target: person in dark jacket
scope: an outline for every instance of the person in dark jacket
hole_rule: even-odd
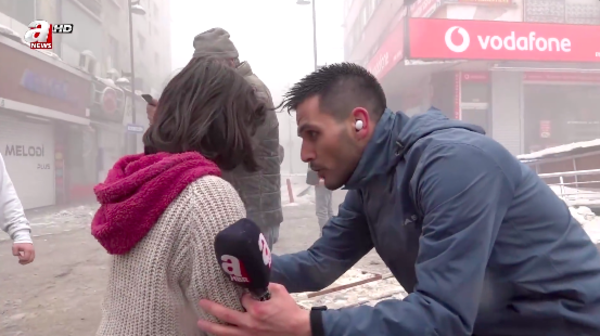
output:
[[[231,325],[223,326],[200,321],[201,328],[215,335],[412,336],[501,336],[600,335],[600,255],[581,225],[573,218],[564,202],[529,168],[521,163],[500,144],[485,135],[480,127],[449,119],[435,108],[411,118],[400,112],[394,113],[386,108],[386,99],[379,83],[369,72],[357,65],[344,63],[327,66],[301,80],[286,94],[286,106],[297,111],[298,132],[303,140],[301,155],[332,190],[342,186],[349,190],[338,214],[325,225],[322,236],[307,251],[272,258],[271,282],[271,300],[257,303],[248,297],[242,298],[246,313],[233,312],[212,302],[201,301],[201,307]],[[336,310],[302,311],[287,292],[319,291],[331,283],[374,248],[409,295],[403,300],[385,300],[376,305]]]
[[[219,59],[236,68],[241,75],[253,86],[257,95],[266,102],[270,109],[262,126],[258,129],[254,138],[257,142],[257,160],[262,168],[257,172],[249,172],[240,167],[233,170],[223,172],[223,178],[232,184],[238,192],[246,207],[248,217],[258,224],[266,238],[271,249],[278,239],[280,225],[283,220],[281,201],[281,185],[279,147],[279,124],[275,111],[271,93],[267,87],[253,72],[248,62],[240,62],[238,52],[227,31],[221,28],[212,28],[194,37],[194,58],[208,58]]]

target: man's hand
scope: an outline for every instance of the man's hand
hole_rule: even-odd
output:
[[[19,257],[18,258],[20,265],[25,265],[30,263],[34,261],[35,257],[35,251],[33,243],[14,243],[12,249],[13,256]]]
[[[248,293],[242,297],[242,304],[247,312],[240,312],[229,309],[216,303],[201,299],[200,307],[208,313],[231,325],[222,325],[200,320],[197,325],[207,333],[219,336],[311,336],[309,311],[301,309],[283,286],[272,283],[269,287],[271,294],[271,300],[261,302],[253,299]]]
[[[158,102],[157,100],[153,98],[152,102],[147,104],[146,111],[147,111],[147,115],[150,125],[154,124],[153,123],[156,110],[156,109]]]

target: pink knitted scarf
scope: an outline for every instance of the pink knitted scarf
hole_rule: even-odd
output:
[[[190,183],[206,175],[220,176],[221,172],[215,164],[196,152],[189,152],[181,154],[160,153],[151,155],[140,154],[127,156],[120,159],[109,172],[105,182],[98,185],[93,189],[101,206],[93,218],[91,230],[93,235],[110,254],[127,254],[137,243],[143,239],[170,204]]]

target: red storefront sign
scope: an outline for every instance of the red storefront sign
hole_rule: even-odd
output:
[[[551,135],[551,121],[547,120],[540,120],[540,137],[543,138],[549,138]]]
[[[22,46],[26,51],[5,44],[0,41],[0,54],[3,60],[11,60],[4,62],[0,62],[0,97],[5,99],[42,107],[78,117],[86,118],[86,108],[90,105],[91,93],[91,81],[52,64],[30,54],[31,53],[39,53],[41,57],[51,57],[36,51],[31,51],[26,46]]]
[[[476,60],[510,60],[533,61],[577,62],[600,62],[600,39],[594,39],[589,36],[600,36],[600,26],[526,23],[491,21],[458,20],[411,18],[409,22],[409,50],[408,57],[414,59],[453,59]]]
[[[374,76],[380,80],[393,69],[395,65],[403,59],[404,55],[403,51],[404,47],[404,29],[405,21],[401,20],[397,25],[389,36],[388,36],[375,55],[370,61],[367,66],[367,68]]]
[[[523,80],[527,82],[561,82],[584,83],[600,83],[600,74],[592,73],[558,73],[536,72],[523,72]]]

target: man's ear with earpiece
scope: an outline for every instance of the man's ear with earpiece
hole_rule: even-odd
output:
[[[362,120],[357,120],[355,124],[355,127],[356,131],[359,131],[363,129],[364,125],[364,124]]]

